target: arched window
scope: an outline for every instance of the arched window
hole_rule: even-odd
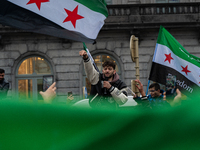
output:
[[[40,94],[38,93],[41,91],[43,91],[43,83],[46,83],[43,81],[45,81],[50,84],[53,82],[53,71],[51,66],[49,62],[42,57],[38,56],[34,56],[30,57],[27,57],[21,61],[20,62],[17,67],[16,74],[16,82],[17,96],[19,99],[20,100],[28,100],[32,101],[43,100]]]
[[[100,72],[102,72],[103,67],[102,66],[103,63],[107,60],[111,60],[115,62],[116,64],[116,69],[115,67],[116,71],[116,72],[120,77],[121,75],[121,69],[118,61],[113,57],[109,55],[103,54],[97,54],[93,56],[94,61]],[[88,96],[91,90],[91,85],[89,81],[86,77],[85,70],[83,73],[83,84],[87,89],[87,90]]]

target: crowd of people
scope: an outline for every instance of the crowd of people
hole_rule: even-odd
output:
[[[119,79],[119,75],[117,74],[115,69],[116,65],[113,61],[109,60],[105,61],[102,66],[103,68],[102,73],[98,72],[94,67],[90,58],[85,50],[80,50],[79,54],[83,59],[86,75],[91,84],[91,90],[89,100],[89,105],[93,108],[109,108],[116,109],[120,107],[118,106],[126,103],[128,99],[128,95],[127,86],[124,82]],[[169,101],[166,97],[166,92],[160,89],[160,85],[157,83],[153,83],[149,86],[149,90],[150,94],[146,95],[144,91],[143,85],[138,79],[134,81],[137,83],[136,86],[140,92],[140,96],[133,95],[133,99],[137,102],[139,106],[146,108],[151,108],[149,109],[167,107],[173,106],[179,103],[181,98],[181,92],[176,88],[176,97],[174,97],[173,101]],[[40,90],[40,93],[43,98],[45,103],[51,103],[56,96],[56,81],[44,92]],[[0,68],[0,99],[5,98],[9,89],[9,82],[5,80],[4,75],[5,77],[5,70]],[[74,98],[71,93],[67,98],[67,104],[71,103]]]

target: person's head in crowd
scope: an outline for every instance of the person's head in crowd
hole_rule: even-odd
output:
[[[152,83],[149,87],[149,91],[152,97],[159,97],[161,95],[160,90],[160,85],[157,83]]]
[[[3,81],[4,79],[5,74],[5,70],[4,69],[0,69],[0,81]]]
[[[116,65],[113,61],[109,60],[105,61],[102,65],[103,69],[102,71],[103,75],[107,78],[109,78],[113,77],[113,76],[116,72],[116,71],[115,69]]]

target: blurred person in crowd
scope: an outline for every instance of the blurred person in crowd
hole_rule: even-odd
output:
[[[168,100],[167,101],[172,107],[175,106],[181,105],[182,100],[183,100],[181,91],[177,88],[176,91],[176,96],[172,99],[166,99],[166,94],[164,94],[164,99]]]
[[[4,69],[0,69],[0,100],[5,99],[7,95],[8,89],[9,91],[9,84],[7,80],[6,81],[4,77],[5,75],[5,70]]]
[[[150,94],[146,96],[145,91],[144,93],[143,84],[139,81],[141,80],[136,79],[135,82],[139,84],[137,85],[136,83],[136,86],[138,89],[141,95],[141,97],[139,97],[135,95],[134,98],[134,99],[137,103],[142,105],[143,106],[151,108],[162,108],[164,106],[169,107],[170,105],[165,99],[165,95],[164,90],[162,90],[160,89],[160,85],[157,83],[153,83],[149,86],[149,90]]]

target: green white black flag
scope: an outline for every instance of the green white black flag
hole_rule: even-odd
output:
[[[188,53],[180,43],[163,27],[161,25],[160,29],[154,54],[151,71],[150,73],[149,80],[151,80],[165,85],[167,75],[175,75],[177,79],[177,86],[180,90],[184,90],[186,95],[190,95],[191,94],[196,90],[200,90],[200,58],[197,57]]]
[[[0,0],[0,22],[1,24],[10,26],[28,31],[45,34],[62,38],[84,42],[90,43],[94,43],[100,30],[104,24],[104,21],[108,15],[106,4],[104,0]]]

